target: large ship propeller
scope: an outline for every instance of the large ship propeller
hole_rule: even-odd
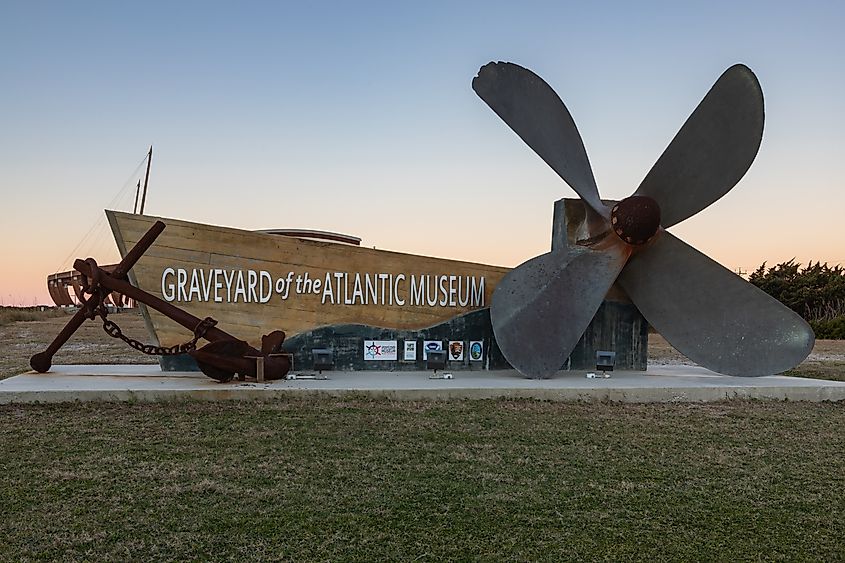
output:
[[[602,202],[581,137],[569,112],[552,88],[535,73],[512,63],[490,63],[482,67],[472,83],[474,91],[581,197],[587,211],[586,228],[575,245],[530,259],[507,274],[493,292],[491,318],[496,340],[506,359],[518,370],[529,377],[548,377],[558,371],[576,346],[612,284],[617,280],[650,324],[676,348],[698,364],[721,374],[747,376],[769,375],[790,369],[805,359],[815,343],[812,330],[802,318],[770,296],[664,230],[697,213],[730,191],[748,170],[761,144],[764,119],[763,95],[758,80],[749,68],[739,64],[727,69],[701,101],[632,196],[610,208]]]

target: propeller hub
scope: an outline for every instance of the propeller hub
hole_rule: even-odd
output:
[[[622,200],[611,209],[611,223],[613,231],[625,242],[632,245],[645,244],[655,235],[660,226],[660,208],[656,201],[650,197],[634,195]]]

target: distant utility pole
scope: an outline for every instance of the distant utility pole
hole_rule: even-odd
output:
[[[743,270],[742,267],[738,267],[735,272],[735,273],[741,277],[745,278],[747,275],[747,271]]]

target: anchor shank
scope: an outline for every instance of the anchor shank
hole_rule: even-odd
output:
[[[157,221],[143,236],[126,255],[114,270],[112,274],[115,278],[124,278],[139,259],[149,248],[166,227],[165,223],[161,221]]]

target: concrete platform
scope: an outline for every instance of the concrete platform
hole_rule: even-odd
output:
[[[526,379],[514,371],[455,371],[453,379],[429,379],[430,372],[327,372],[328,380],[286,380],[263,384],[234,381],[222,385],[197,372],[162,372],[157,365],[77,365],[73,366],[54,366],[51,372],[44,374],[30,372],[0,381],[0,404],[44,402],[108,401],[233,400],[250,400],[297,396],[366,396],[405,400],[475,399],[508,397],[560,401],[675,402],[704,402],[734,399],[809,401],[845,401],[845,382],[839,382],[779,376],[752,378],[722,376],[700,367],[679,365],[650,367],[647,372],[614,372],[611,379],[586,379],[586,372],[561,372],[554,378],[543,380]]]

